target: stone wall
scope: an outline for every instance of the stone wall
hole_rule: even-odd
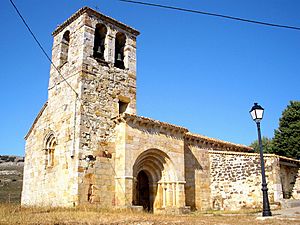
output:
[[[70,128],[67,123],[53,123],[57,120],[62,121],[59,114],[49,114],[48,108],[45,108],[42,114],[27,138],[25,147],[26,149],[25,155],[23,184],[22,197],[21,201],[23,205],[41,205],[64,206],[70,206],[76,203],[77,197],[77,181],[76,176],[75,163],[70,154],[70,150],[72,147],[72,142],[69,136],[66,132]],[[47,157],[45,149],[45,138],[50,131],[55,133],[57,142],[54,152],[54,160],[53,165],[47,165]]]
[[[261,176],[259,155],[254,153],[245,153],[223,152],[209,151],[210,159],[211,181],[211,205],[213,209],[236,210],[243,208],[252,208],[261,207],[262,194],[261,187]],[[279,158],[274,155],[265,155],[265,160],[266,178],[268,186],[269,199],[271,203],[275,201],[280,193],[280,177]]]
[[[95,161],[90,163],[86,163],[86,166],[82,170],[83,175],[82,182],[79,183],[79,204],[96,204],[103,208],[110,208],[115,206],[115,197],[114,193],[115,189],[114,176],[114,166],[112,158],[98,155]]]

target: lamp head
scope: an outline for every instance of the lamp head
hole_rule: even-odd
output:
[[[259,103],[254,103],[254,105],[249,112],[250,112],[251,116],[254,121],[258,123],[259,122],[261,121],[263,117],[264,109],[259,105],[257,104]]]

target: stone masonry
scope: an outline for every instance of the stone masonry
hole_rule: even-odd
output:
[[[88,204],[95,204],[107,208],[136,208],[157,213],[183,213],[193,210],[221,209],[226,210],[261,207],[260,167],[259,158],[249,147],[191,133],[185,128],[136,115],[136,39],[139,34],[137,30],[85,6],[74,14],[53,32],[52,60],[55,66],[51,66],[48,93],[48,100],[42,108],[26,136],[24,176],[22,196],[22,205],[72,206]],[[266,158],[267,178],[271,202],[277,202],[288,195],[299,196],[299,176],[297,177],[300,161],[267,154]]]
[[[211,191],[212,197],[211,202],[213,209],[233,209],[237,210],[241,208],[257,208],[261,203],[262,197],[262,193],[259,187],[261,187],[260,164],[259,155],[252,153],[227,153],[210,151],[210,160],[212,173],[211,174]],[[274,155],[265,155],[265,162],[266,174],[269,191],[269,198],[270,202],[274,202],[274,196],[278,191],[276,187],[280,184],[279,169],[279,159]]]

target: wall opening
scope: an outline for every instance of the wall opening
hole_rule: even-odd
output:
[[[119,101],[118,105],[119,103],[119,114],[126,112],[127,106],[128,108],[128,103],[120,100]]]
[[[61,44],[61,65],[65,64],[68,60],[69,45],[70,39],[70,31],[66,31],[63,36]]]
[[[115,67],[122,69],[124,69],[125,68],[124,63],[124,49],[126,41],[126,37],[125,34],[119,32],[119,33],[116,34],[115,43]]]
[[[90,202],[91,202],[92,192],[93,191],[92,186],[94,185],[90,184],[89,184],[87,196],[87,201]]]
[[[149,210],[153,207],[150,206],[150,195],[149,184],[149,180],[147,175],[143,170],[141,171],[140,171],[137,177],[136,193],[137,195],[136,197],[137,201],[137,205],[143,206],[143,209],[146,211],[151,211]]]
[[[299,167],[291,163],[281,161],[280,164],[280,177],[281,181],[283,198],[286,199],[290,199],[292,196],[293,191],[295,184],[298,172]]]
[[[96,27],[95,31],[94,44],[93,53],[93,57],[99,60],[105,60],[104,58],[105,44],[105,40],[107,32],[107,29],[105,25],[101,24],[97,24]]]
[[[56,141],[56,139],[53,133],[51,133],[47,136],[45,144],[46,161],[46,167],[52,167],[54,166],[54,162],[55,148],[57,144]]]

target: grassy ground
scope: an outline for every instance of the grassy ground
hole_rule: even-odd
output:
[[[53,224],[58,225],[62,224],[67,225],[90,224],[88,225],[105,224],[128,224],[135,225],[182,224],[212,225],[215,224],[225,225],[230,224],[249,224],[254,225],[258,224],[281,225],[283,224],[300,225],[300,218],[292,220],[275,218],[262,221],[256,219],[256,214],[223,214],[225,215],[215,214],[194,213],[186,215],[154,215],[149,213],[126,211],[114,211],[102,209],[98,209],[94,207],[66,208],[23,208],[18,205],[10,204],[0,204],[0,224],[20,224],[24,225],[31,224]]]
[[[23,166],[13,165],[8,165],[0,164],[0,203],[18,203],[20,202],[22,186],[23,170]]]

